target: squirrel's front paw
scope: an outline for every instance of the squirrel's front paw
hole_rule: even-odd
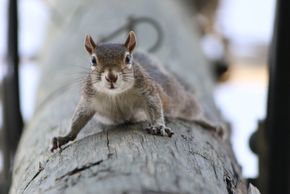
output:
[[[168,135],[166,136],[170,137],[174,134],[171,129],[165,126],[161,125],[159,126],[150,126],[147,128],[146,129],[149,134],[158,135],[164,136]]]
[[[61,148],[61,146],[67,144],[70,140],[69,138],[65,137],[54,137],[52,141],[52,147],[50,151],[53,152],[55,150],[59,148]]]

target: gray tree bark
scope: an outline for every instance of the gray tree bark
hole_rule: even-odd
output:
[[[153,136],[142,130],[147,123],[139,123],[132,125],[126,125],[110,128],[98,125],[94,120],[90,121],[75,141],[65,146],[63,150],[52,154],[49,150],[52,137],[65,134],[69,129],[70,120],[79,97],[80,91],[79,80],[89,68],[89,59],[85,54],[83,47],[83,40],[86,34],[90,34],[96,37],[110,33],[126,22],[126,17],[132,14],[136,16],[148,16],[155,19],[160,23],[163,30],[164,41],[161,48],[155,54],[166,65],[190,83],[208,118],[214,122],[223,122],[219,112],[213,101],[212,94],[213,84],[207,63],[200,50],[198,37],[190,8],[185,2],[172,0],[160,1],[148,0],[140,1],[126,0],[120,1],[114,0],[108,1],[102,0],[96,1],[75,1],[65,0],[57,3],[55,12],[56,22],[51,25],[41,61],[43,76],[39,89],[38,105],[34,117],[27,125],[18,148],[13,173],[13,182],[10,193],[115,193],[152,193],[246,193],[246,186],[241,176],[241,170],[235,158],[228,140],[224,141],[193,123],[180,120],[169,120],[168,125],[173,129],[175,134],[172,138]],[[147,48],[153,41],[155,35],[149,27],[141,26],[137,32],[139,47]],[[124,41],[125,33],[112,41]]]

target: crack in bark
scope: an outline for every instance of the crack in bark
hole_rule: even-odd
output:
[[[210,159],[198,152],[190,150],[189,153],[194,154],[192,155],[197,155],[208,161],[214,165],[214,161]]]
[[[215,176],[218,181],[218,177],[215,166],[213,163],[211,163]]]
[[[94,177],[99,175],[101,173],[105,172],[112,173],[113,171],[110,166],[109,168],[98,170],[100,171],[94,172],[90,175],[90,177]]]
[[[144,152],[145,152],[144,141],[144,136],[141,136],[141,139],[140,144]]]
[[[37,172],[36,173],[32,178],[27,184],[24,189],[22,193],[26,192],[25,191],[31,183],[44,169],[44,168],[41,164],[40,162],[39,164],[39,168]]]
[[[226,183],[226,187],[228,192],[228,194],[233,194],[237,193],[235,191],[236,186],[235,182],[232,178],[232,177],[229,172],[225,170],[224,175],[224,182]]]
[[[224,182],[226,182],[226,183],[228,194],[233,194],[237,193],[235,191],[237,187],[240,180],[240,178],[238,172],[235,170],[237,170],[232,162],[231,161],[231,165],[233,173],[233,174],[228,171],[225,168],[224,173]]]
[[[78,167],[61,176],[55,179],[57,181],[61,180],[62,179],[67,176],[71,176],[77,173],[85,170],[97,165],[101,164],[103,161],[103,159],[100,160],[96,162],[92,163],[90,163],[86,164],[79,168]]]
[[[109,136],[108,129],[106,135],[107,142],[108,156],[107,154],[108,158],[111,158],[113,154],[111,151],[110,146]]]

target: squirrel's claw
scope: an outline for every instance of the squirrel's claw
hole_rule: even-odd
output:
[[[171,129],[166,127],[165,130],[165,131],[170,138],[174,133]]]
[[[166,136],[166,134],[169,138],[170,137],[174,134],[170,128],[166,127],[161,125],[162,126],[150,126],[147,128],[146,129],[149,134],[156,135]]]
[[[49,150],[52,152],[57,149],[60,148],[61,150],[61,146],[67,144],[71,139],[69,137],[65,136],[66,137],[54,137],[52,140],[52,148]]]
[[[58,138],[56,137],[55,136],[52,140],[52,148],[49,150],[52,152],[56,149],[58,149],[60,147],[58,142]]]

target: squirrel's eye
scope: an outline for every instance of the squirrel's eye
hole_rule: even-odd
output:
[[[91,61],[92,65],[96,65],[96,58],[94,57],[92,57]]]
[[[126,55],[125,60],[126,65],[127,64],[131,64],[132,60],[131,62],[131,55]]]

